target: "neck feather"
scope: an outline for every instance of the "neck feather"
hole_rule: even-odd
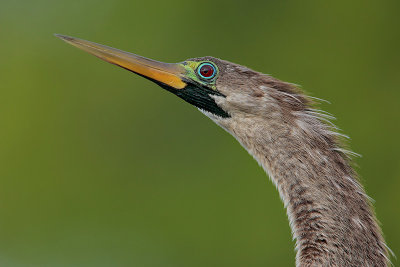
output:
[[[242,118],[228,125],[219,124],[233,134],[238,140],[263,167],[278,189],[287,211],[293,235],[296,240],[296,248],[297,252],[296,261],[296,266],[384,266],[388,265],[386,246],[370,203],[351,166],[346,154],[338,147],[332,132],[316,117],[298,116],[297,119],[285,121],[268,118]]]

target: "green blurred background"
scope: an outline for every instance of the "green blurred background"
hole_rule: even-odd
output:
[[[389,246],[400,257],[400,164],[399,119],[400,1],[208,1],[190,1],[68,0],[4,1],[0,2],[0,123],[0,266],[293,266],[295,254],[285,211],[276,190],[261,168],[233,138],[191,106],[146,80],[95,58],[58,40],[52,33],[62,33],[101,43],[167,62],[178,62],[191,57],[210,55],[232,61],[301,85],[313,96],[329,100],[332,104],[322,104],[322,108],[336,115],[338,125],[352,138],[351,148],[364,156],[355,160],[368,194],[376,200],[375,207]]]

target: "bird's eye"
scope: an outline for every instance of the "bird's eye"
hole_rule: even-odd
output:
[[[211,79],[215,76],[216,72],[216,69],[214,65],[210,63],[202,63],[198,68],[198,73],[201,78],[206,79]]]

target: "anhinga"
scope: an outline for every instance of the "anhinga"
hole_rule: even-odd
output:
[[[217,124],[232,134],[266,171],[278,190],[286,208],[293,236],[296,240],[296,266],[385,266],[389,264],[387,249],[370,202],[352,167],[346,151],[342,149],[338,140],[339,134],[327,120],[329,116],[313,108],[312,100],[293,85],[233,63],[212,57],[193,58],[177,64],[159,62],[99,44],[67,36],[57,35],[61,39],[106,61],[131,71],[152,81],[196,107]]]

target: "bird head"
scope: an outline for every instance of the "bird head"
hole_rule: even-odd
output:
[[[106,46],[76,38],[62,35],[55,35],[70,44],[98,57],[103,60],[126,69],[150,80],[196,107],[206,115],[222,126],[237,119],[271,116],[277,112],[280,116],[285,113],[285,109],[291,111],[304,108],[305,99],[296,93],[296,87],[245,67],[223,60],[211,57],[192,58],[179,63],[164,63]]]

